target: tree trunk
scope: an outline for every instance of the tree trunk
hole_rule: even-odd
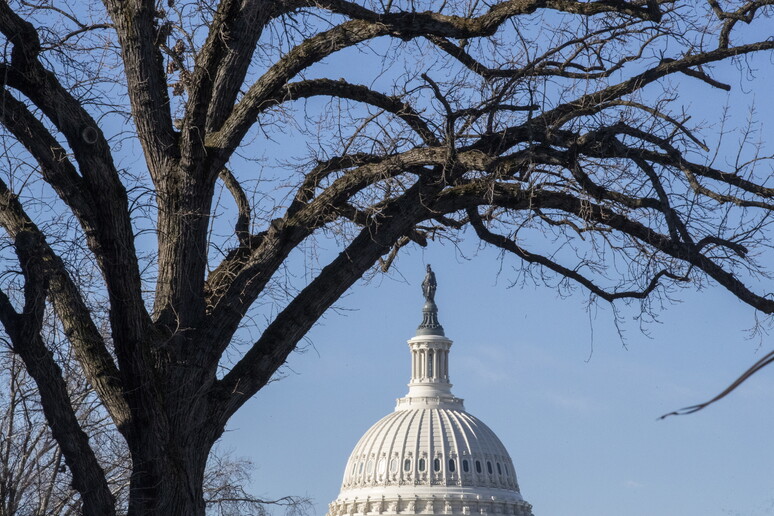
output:
[[[177,428],[165,433],[169,437],[164,441],[157,432],[147,431],[137,436],[130,445],[133,463],[128,516],[205,516],[205,504],[203,494],[203,482],[207,458],[212,444],[200,434]]]
[[[173,353],[169,355],[158,354],[154,364],[155,374],[147,377],[138,386],[134,397],[130,398],[132,420],[125,434],[132,460],[128,516],[205,516],[203,481],[209,452],[224,428],[211,416],[212,411],[207,398],[196,388],[213,380],[214,372],[205,373],[203,367],[193,367],[185,362],[183,354]]]

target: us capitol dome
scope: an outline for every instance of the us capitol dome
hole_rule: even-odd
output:
[[[434,514],[459,516],[466,515],[493,515],[532,516],[531,505],[522,498],[512,460],[498,437],[481,421],[466,411],[462,400],[451,393],[448,356],[452,341],[446,337],[438,318],[438,310],[434,301],[436,286],[435,275],[428,264],[427,275],[422,285],[426,302],[422,308],[423,319],[414,337],[408,341],[411,354],[411,378],[407,395],[397,400],[396,409],[372,426],[357,443],[347,462],[341,490],[336,500],[329,505],[327,516]]]

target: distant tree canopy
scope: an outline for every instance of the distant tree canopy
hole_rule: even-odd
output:
[[[754,124],[743,126],[734,153],[716,141],[719,134],[736,140],[722,107],[681,92],[741,89],[756,79],[749,62],[761,56],[771,64],[772,1],[558,0],[457,1],[237,0],[0,1],[3,159],[0,174],[1,275],[0,318],[8,340],[38,388],[44,413],[87,515],[115,515],[116,505],[103,465],[78,417],[60,361],[42,333],[45,312],[52,309],[82,372],[129,449],[132,467],[128,509],[130,515],[202,515],[205,510],[203,484],[208,454],[231,416],[268,381],[323,313],[368,270],[388,269],[403,248],[443,239],[476,238],[511,255],[524,274],[561,288],[577,284],[601,300],[652,299],[681,287],[716,283],[763,314],[774,314],[766,257],[774,193],[770,161]],[[234,336],[259,311],[265,323],[251,323],[255,341],[244,347]]]

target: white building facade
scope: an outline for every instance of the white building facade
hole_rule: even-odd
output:
[[[435,277],[428,265],[428,275],[423,284],[426,302],[423,308],[423,321],[414,337],[408,341],[411,354],[411,378],[408,395],[397,400],[396,410],[372,426],[358,442],[348,460],[339,497],[329,505],[328,516],[432,514],[447,515],[493,515],[532,516],[531,505],[522,498],[512,460],[500,440],[486,425],[466,411],[462,400],[452,394],[449,379],[449,350],[453,342],[446,337],[437,317],[437,308],[434,301]]]

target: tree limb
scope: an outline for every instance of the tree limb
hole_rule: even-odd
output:
[[[154,0],[103,0],[113,22],[120,43],[125,73],[128,85],[127,91],[132,108],[134,123],[154,181],[160,181],[166,171],[173,166],[178,157],[177,142],[173,127],[162,57],[156,44],[156,29],[154,19],[156,9]]]
[[[479,238],[486,242],[515,255],[527,262],[538,264],[562,276],[575,281],[587,289],[593,294],[608,302],[612,302],[619,299],[643,299],[647,297],[659,286],[661,278],[665,277],[677,281],[687,281],[687,277],[675,275],[664,268],[653,275],[647,285],[642,290],[632,290],[608,292],[575,270],[566,267],[544,256],[532,253],[526,250],[511,239],[494,233],[487,229],[476,208],[468,208],[467,212],[471,224]]]
[[[483,204],[513,209],[536,208],[561,210],[606,226],[625,234],[667,255],[697,267],[741,300],[760,311],[769,314],[774,314],[774,300],[753,292],[736,277],[699,252],[695,245],[674,241],[637,221],[628,218],[606,207],[592,203],[562,192],[553,192],[542,190],[523,191],[518,186],[498,183],[472,182],[466,185],[448,189],[442,193],[434,207],[440,211],[447,213]]]
[[[705,402],[680,409],[660,416],[659,419],[664,419],[670,416],[679,415],[686,415],[695,413],[719,401],[724,398],[739,387],[743,383],[749,379],[753,375],[774,362],[774,351],[771,351],[756,362],[725,389],[713,398]]]
[[[392,243],[409,230],[427,212],[420,200],[427,187],[418,183],[389,206],[369,227],[364,228],[357,237],[300,292],[263,332],[261,336],[245,355],[214,387],[213,394],[220,406],[220,420],[224,424],[232,414],[267,382],[300,340],[325,311],[384,254],[388,252]]]
[[[36,266],[48,286],[48,294],[61,321],[65,332],[71,342],[89,380],[99,394],[116,425],[120,430],[129,418],[129,408],[123,396],[124,388],[120,375],[99,331],[94,323],[77,287],[67,273],[62,262],[45,242],[43,235],[26,214],[18,200],[8,189],[4,182],[0,181],[0,223],[14,241],[24,235],[32,235],[32,240],[37,246],[37,255],[30,254],[28,259],[41,261],[28,266]]]
[[[115,515],[115,501],[106,481],[105,475],[90,446],[88,437],[81,428],[71,404],[66,384],[52,354],[43,343],[40,332],[49,276],[40,260],[40,248],[45,245],[33,231],[21,231],[15,235],[15,247],[25,279],[25,304],[23,314],[16,314],[5,292],[0,292],[0,320],[10,336],[14,351],[21,356],[27,370],[36,383],[45,415],[53,435],[60,447],[73,476],[73,486],[82,497],[84,515],[92,516]]]
[[[20,91],[45,113],[66,138],[82,175],[84,190],[83,198],[88,200],[93,207],[94,215],[91,220],[81,219],[87,239],[105,277],[112,307],[114,337],[119,350],[126,341],[131,348],[141,342],[150,322],[142,297],[140,275],[134,244],[134,236],[129,213],[126,192],[113,161],[110,147],[98,125],[81,104],[60,83],[52,72],[44,68],[36,57],[40,47],[38,36],[32,25],[22,19],[4,2],[0,2],[0,30],[15,42],[11,64],[0,64],[0,77],[7,81],[7,85]],[[28,130],[37,133],[29,136],[41,144],[55,141],[40,123],[29,125]],[[21,105],[16,102],[15,109],[20,116],[28,117]],[[70,201],[74,200],[74,194],[68,194]],[[38,148],[38,157],[45,153]],[[23,127],[17,127],[17,133],[23,131]]]

